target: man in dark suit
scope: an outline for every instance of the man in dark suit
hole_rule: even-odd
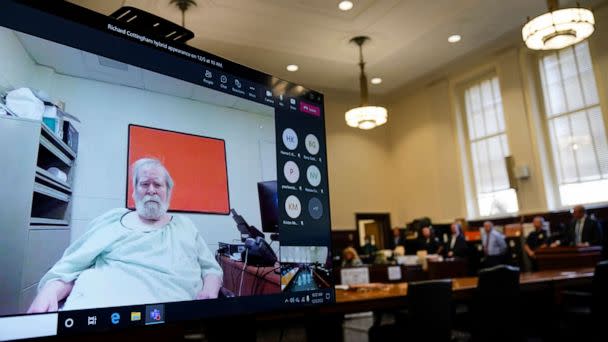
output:
[[[394,250],[396,247],[401,246],[405,246],[405,239],[402,234],[400,229],[396,227],[392,229],[392,238],[390,241],[390,248]]]
[[[451,236],[449,241],[447,245],[447,251],[446,256],[449,258],[457,257],[458,258],[467,258],[468,247],[464,236],[462,232],[461,224],[454,222],[451,226]]]
[[[440,242],[438,238],[432,233],[432,227],[426,226],[421,229],[422,236],[418,239],[418,251],[425,250],[429,254],[442,254],[443,247]]]
[[[572,214],[573,218],[567,229],[564,240],[561,244],[563,245],[576,246],[601,246],[602,242],[602,232],[598,222],[594,219],[586,215],[586,210],[582,205],[578,205],[573,208]]]

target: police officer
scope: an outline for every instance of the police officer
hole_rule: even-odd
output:
[[[538,266],[536,258],[535,252],[538,248],[547,247],[550,243],[548,234],[543,228],[545,222],[544,218],[540,216],[536,216],[533,220],[533,225],[535,230],[529,234],[524,245],[524,249],[531,261],[533,271],[538,271]]]

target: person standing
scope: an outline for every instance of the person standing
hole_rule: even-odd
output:
[[[490,221],[485,221],[482,233],[482,243],[484,255],[482,263],[483,267],[492,267],[503,263],[507,250],[507,246],[504,235],[494,229],[494,224]]]

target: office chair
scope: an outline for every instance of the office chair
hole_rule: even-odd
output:
[[[520,307],[519,268],[505,265],[501,265],[486,269],[482,269],[479,273],[479,279],[472,308],[473,318],[472,336],[474,341],[519,341],[523,338],[521,337]]]
[[[452,312],[452,280],[449,279],[415,282],[408,284],[408,295],[409,323],[416,342],[417,340],[440,341],[450,341],[452,324],[451,318]]]
[[[602,233],[602,259],[600,260],[608,260],[608,220],[601,220],[600,225]]]
[[[560,336],[565,340],[572,339],[581,339],[597,341],[604,341],[608,340],[608,332],[605,327],[605,322],[608,322],[608,294],[605,292],[608,287],[608,261],[601,261],[596,265],[593,278],[590,292],[566,290],[562,292],[561,328]]]
[[[452,279],[444,279],[438,280],[414,282],[408,284],[408,290],[407,299],[408,309],[407,314],[396,318],[396,323],[388,325],[374,325],[369,332],[369,341],[411,340],[412,341],[451,341],[451,332]]]

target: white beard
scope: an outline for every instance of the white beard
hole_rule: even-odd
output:
[[[163,203],[158,195],[153,195],[155,196],[146,195],[140,199],[136,199],[135,203],[136,211],[140,217],[149,220],[158,220],[165,215],[168,209],[168,203]]]

